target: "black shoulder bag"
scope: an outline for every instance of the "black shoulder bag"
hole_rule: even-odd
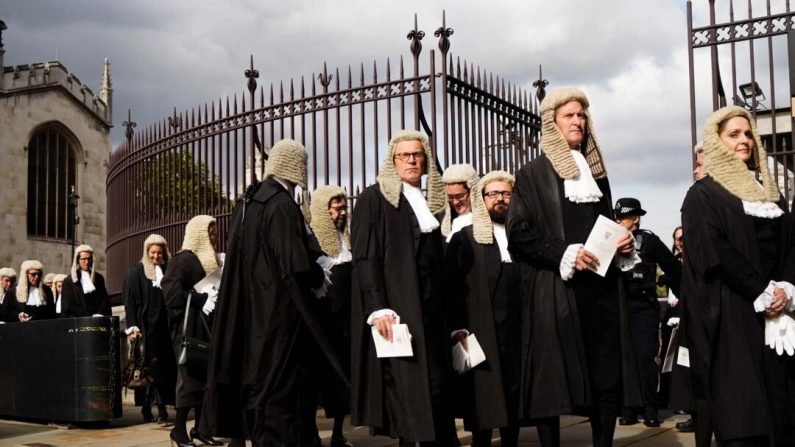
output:
[[[210,345],[210,339],[206,340],[188,336],[187,329],[191,307],[192,292],[188,297],[183,325],[181,347],[177,363],[192,369],[207,369]],[[211,331],[201,310],[199,310],[198,317],[205,329],[207,334],[211,337]]]

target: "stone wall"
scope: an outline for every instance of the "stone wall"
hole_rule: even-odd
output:
[[[104,272],[106,239],[106,196],[105,192],[106,162],[112,146],[109,124],[105,121],[104,106],[88,107],[96,102],[96,97],[83,87],[67,88],[72,84],[68,76],[62,77],[59,70],[50,70],[51,75],[58,73],[59,82],[47,84],[38,83],[25,90],[17,82],[15,91],[9,91],[10,84],[5,81],[5,91],[0,91],[0,188],[0,223],[5,234],[0,252],[0,266],[10,266],[18,270],[23,259],[40,259],[45,264],[45,272],[58,272],[67,273],[71,264],[70,241],[53,241],[28,237],[26,220],[27,206],[27,147],[29,139],[38,128],[48,123],[57,122],[69,129],[77,141],[78,152],[76,156],[77,189],[80,197],[77,212],[81,222],[76,229],[76,242],[90,244],[96,251],[96,264],[98,271]]]

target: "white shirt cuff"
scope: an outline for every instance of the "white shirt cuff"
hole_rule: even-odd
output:
[[[458,329],[451,332],[451,338],[454,338],[457,334],[462,333],[464,333],[467,337],[470,333],[468,330],[464,329]]]
[[[559,270],[561,277],[564,281],[572,278],[574,274],[575,265],[578,253],[581,248],[583,248],[583,244],[571,244],[566,249],[560,263]]]
[[[753,303],[754,308],[756,312],[762,312],[769,308],[775,300],[774,292],[775,282],[771,280],[770,282],[764,291],[757,297]]]
[[[795,285],[785,281],[775,281],[776,286],[782,289],[786,294],[788,299],[788,303],[784,310],[791,312],[795,312]]]
[[[140,332],[140,330],[137,326],[133,326],[128,328],[125,330],[126,335],[129,335],[133,333],[134,332]]]
[[[387,308],[388,309],[382,309],[372,312],[366,321],[368,325],[373,325],[374,320],[382,317],[390,315],[394,317],[396,321],[396,324],[399,324],[400,318],[397,313],[392,310]]]

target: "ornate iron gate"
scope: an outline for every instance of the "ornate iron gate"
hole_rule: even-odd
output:
[[[771,10],[771,0],[731,0],[719,3],[723,9],[716,11],[715,0],[708,0],[710,23],[705,26],[694,26],[692,1],[688,0],[687,5],[691,124],[691,142],[694,147],[700,136],[699,131],[706,113],[699,122],[697,104],[707,103],[705,95],[711,95],[710,112],[731,103],[746,107],[755,118],[768,154],[775,162],[768,165],[791,206],[795,190],[795,151],[793,147],[793,110],[791,102],[795,100],[795,33],[795,13],[790,8],[790,1],[773,3],[780,11]],[[711,89],[697,90],[696,73],[709,72]],[[708,63],[698,64],[695,57],[701,49],[709,49]],[[729,65],[729,90],[725,89],[721,68]],[[728,17],[728,21],[717,23],[716,14]],[[788,88],[787,102],[780,100]],[[787,79],[777,96],[782,78]],[[753,9],[761,4],[765,7],[763,11]],[[788,51],[781,50],[788,45]]]
[[[365,187],[374,182],[392,132],[404,128],[421,129],[428,133],[441,167],[456,163],[471,163],[482,173],[495,169],[514,171],[537,155],[540,127],[536,99],[527,91],[449,54],[451,30],[444,22],[435,32],[440,54],[437,60],[436,50],[429,50],[427,72],[421,73],[420,56],[425,33],[417,28],[416,17],[414,27],[408,34],[412,59],[406,68],[402,56],[397,64],[387,61],[381,73],[377,64],[331,71],[324,65],[320,74],[258,89],[253,57],[245,74],[248,92],[178,113],[137,132],[129,112],[126,122],[126,141],[109,157],[107,183],[108,211],[108,289],[111,294],[119,293],[125,271],[141,257],[143,240],[154,231],[166,237],[175,251],[181,243],[184,225],[194,214],[216,215],[221,236],[226,234],[235,197],[239,196],[255,176],[259,177],[270,146],[286,137],[302,142],[309,153],[309,188],[331,183],[343,186],[353,198]],[[536,96],[543,97],[546,80],[538,79]]]

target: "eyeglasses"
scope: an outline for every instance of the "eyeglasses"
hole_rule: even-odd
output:
[[[491,199],[496,199],[499,197],[510,199],[512,195],[512,191],[490,191],[488,192],[484,192],[483,195],[484,197],[488,197]]]
[[[90,261],[91,259],[91,257],[81,257],[77,259],[80,261]]]
[[[425,158],[424,152],[420,151],[416,152],[412,152],[396,153],[394,157],[404,162],[409,161],[409,159],[413,157],[416,160],[421,160]]]
[[[30,272],[29,270],[28,275],[31,276],[38,277],[42,276],[42,272]]]
[[[463,192],[465,193],[458,194],[454,194],[452,195],[448,194],[448,199],[451,201],[456,202],[465,201],[469,194],[469,192]]]
[[[347,212],[348,210],[348,206],[346,205],[341,205],[339,206],[332,206],[328,208],[331,210],[333,210],[337,212],[338,213]]]

